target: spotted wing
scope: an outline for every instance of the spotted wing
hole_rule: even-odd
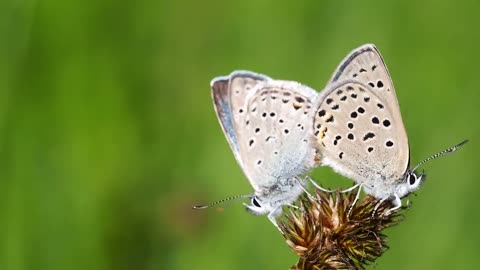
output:
[[[373,185],[376,181],[391,182],[400,179],[407,167],[409,152],[406,137],[401,119],[397,117],[398,108],[381,94],[385,89],[376,89],[360,82],[345,80],[323,91],[316,104],[317,108],[314,120],[314,132],[321,157],[321,164],[330,166],[339,173],[353,179],[358,183],[363,183],[367,185]]]
[[[369,86],[375,93],[389,108],[391,110],[392,116],[398,123],[396,130],[400,133],[403,139],[403,143],[408,145],[408,140],[401,116],[400,109],[393,83],[390,75],[382,57],[375,45],[371,44],[366,44],[354,50],[343,60],[334,73],[329,83],[332,84],[348,80],[354,80]]]
[[[248,71],[234,71],[229,75],[215,78],[211,81],[212,97],[216,113],[223,131],[232,150],[237,161],[243,169],[244,167],[239,148],[238,141],[238,127],[242,121],[243,117],[242,113],[245,109],[246,104],[245,103],[247,97],[250,92],[258,83],[271,80],[270,78],[264,75]]]
[[[293,178],[305,173],[315,165],[315,156],[316,150],[314,146],[313,127],[313,117],[314,111],[312,102],[317,95],[317,91],[295,82],[272,80],[259,84],[247,98],[243,122],[239,123],[238,129],[238,144],[244,165],[245,172],[255,190],[264,190],[268,192],[276,187],[281,182],[288,182]]]

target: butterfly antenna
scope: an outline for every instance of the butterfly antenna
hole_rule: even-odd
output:
[[[203,205],[193,206],[193,209],[206,209],[212,206],[222,203],[232,200],[236,200],[245,198],[249,198],[253,196],[251,195],[235,195],[237,196],[233,196],[216,201],[213,202],[206,205]]]
[[[456,151],[457,150],[469,141],[467,140],[465,140],[460,143],[454,146],[444,150],[429,157],[419,163],[414,167],[412,171],[414,171],[419,167],[425,163],[429,161],[445,155]]]

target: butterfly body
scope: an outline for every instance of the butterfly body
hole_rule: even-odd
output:
[[[314,132],[322,165],[331,167],[337,172],[354,180],[361,189],[382,201],[392,199],[395,205],[394,209],[401,206],[401,198],[418,189],[425,175],[416,173],[417,166],[409,169],[410,155],[408,139],[403,123],[395,90],[387,68],[379,52],[374,45],[368,44],[355,49],[341,62],[324,91],[319,95],[315,105],[317,109],[314,119]],[[461,143],[440,153],[434,157],[454,151],[466,142]]]
[[[211,83],[214,106],[220,123],[237,161],[243,170],[254,190],[250,204],[246,206],[249,211],[255,214],[268,214],[271,221],[276,225],[275,219],[281,212],[281,206],[290,205],[302,193],[304,181],[301,176],[315,166],[316,149],[313,135],[313,115],[315,111],[311,105],[317,95],[317,91],[295,82],[275,80],[263,75],[247,71],[235,71],[231,75],[215,78]]]
[[[393,198],[398,203],[399,199],[416,189],[422,181],[414,181],[410,184],[407,179],[413,172],[408,169],[409,159],[409,148],[407,135],[403,123],[394,87],[388,71],[380,54],[374,45],[367,44],[352,51],[339,65],[326,88],[319,97],[317,103],[317,112],[314,120],[318,147],[321,154],[322,165],[330,166],[337,172],[354,180],[366,193],[382,200]],[[422,177],[415,175],[415,178],[421,180]]]

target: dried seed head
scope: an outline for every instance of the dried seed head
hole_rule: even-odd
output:
[[[346,193],[327,193],[316,189],[316,199],[305,196],[300,199],[300,210],[291,210],[285,214],[285,218],[280,224],[287,243],[300,258],[298,262],[292,269],[362,269],[369,263],[374,261],[387,249],[386,238],[382,231],[386,228],[398,224],[402,217],[399,212],[387,213],[392,207],[391,201],[386,200],[374,213],[374,209],[379,201],[369,195],[357,202],[348,215],[348,213],[357,191]]]

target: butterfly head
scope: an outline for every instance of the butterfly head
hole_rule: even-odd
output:
[[[423,171],[419,174],[414,170],[407,170],[401,183],[398,185],[396,194],[401,198],[404,197],[409,194],[416,191],[420,186],[422,182],[426,179],[426,175]]]
[[[454,146],[437,153],[425,159],[419,163],[412,169],[408,169],[404,175],[403,181],[397,187],[396,194],[401,198],[417,190],[422,182],[424,181],[426,177],[423,171],[420,175],[416,172],[419,167],[425,163],[432,160],[450,153],[454,152],[468,142],[468,140],[465,140],[460,143]]]
[[[267,202],[263,201],[256,195],[252,195],[250,200],[250,204],[244,203],[244,207],[245,206],[247,211],[255,215],[261,215],[269,213],[273,211],[274,210],[272,206]]]

